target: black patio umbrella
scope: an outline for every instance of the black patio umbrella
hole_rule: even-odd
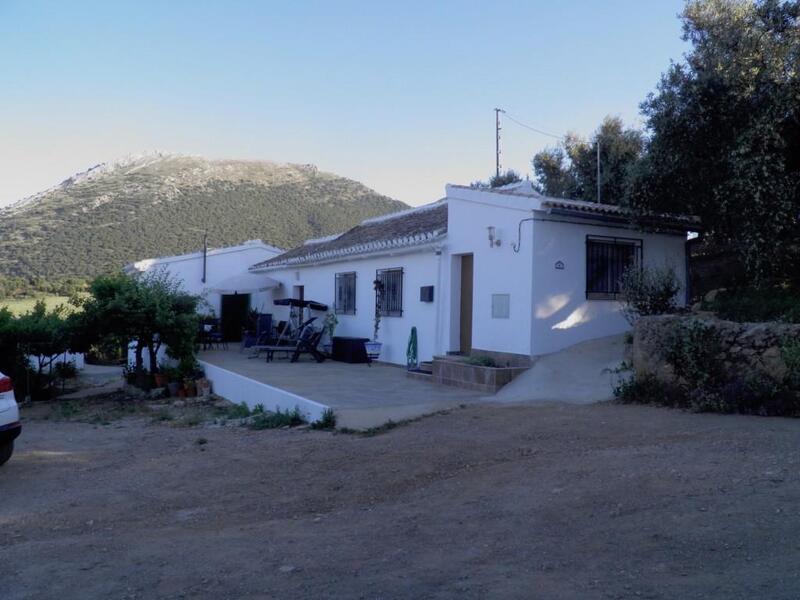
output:
[[[299,309],[298,313],[290,312],[290,317],[292,321],[296,315],[297,320],[296,327],[300,327],[303,321],[302,317],[303,309],[308,309],[308,317],[310,321],[311,319],[310,311],[327,311],[329,306],[312,300],[302,300],[295,298],[284,298],[274,300],[274,305],[281,306],[288,306],[292,309]]]
[[[281,306],[289,306],[295,308],[306,308],[317,311],[327,311],[329,306],[312,300],[302,300],[294,298],[283,298],[274,300],[274,305]]]

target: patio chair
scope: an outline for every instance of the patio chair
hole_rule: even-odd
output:
[[[259,313],[256,319],[255,326],[255,331],[251,330],[247,330],[243,331],[243,336],[242,343],[240,347],[240,352],[244,352],[244,350],[252,348],[260,343],[267,344],[272,334],[272,313]]]
[[[324,332],[324,329],[316,330],[308,324],[307,324],[296,339],[293,345],[288,344],[268,346],[263,349],[267,352],[267,362],[271,362],[274,358],[275,352],[285,352],[288,357],[291,353],[291,358],[290,362],[297,362],[302,354],[309,354],[319,363],[325,361],[325,355],[317,349]]]
[[[267,361],[270,362],[275,351],[284,351],[289,352],[293,350],[302,334],[317,318],[312,317],[301,324],[296,330],[292,331],[289,324],[285,322],[280,322],[278,327],[280,330],[280,324],[284,323],[283,327],[280,331],[276,331],[277,336],[272,336],[268,339],[259,340],[262,342],[254,346],[255,352],[250,358],[256,358],[264,351],[268,352]]]
[[[224,339],[220,327],[220,323],[218,319],[211,320],[206,320],[200,324],[200,339],[204,350],[211,348],[215,345],[218,350],[221,346],[227,350],[228,348],[228,344]]]

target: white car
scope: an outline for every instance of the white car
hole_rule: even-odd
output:
[[[11,379],[0,372],[0,466],[9,460],[12,455],[14,446],[14,441],[19,435],[21,431],[21,424],[19,418],[19,411],[15,398],[14,391]]]

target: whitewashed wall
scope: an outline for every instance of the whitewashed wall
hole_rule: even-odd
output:
[[[534,226],[532,236],[530,230],[523,236],[523,246],[533,247],[533,276],[534,288],[532,308],[532,333],[531,346],[533,355],[550,353],[582,341],[620,333],[628,330],[630,326],[620,313],[619,301],[586,299],[586,235],[594,235],[641,239],[644,264],[652,266],[672,266],[681,282],[685,282],[685,235],[651,234],[620,227],[600,226],[574,220],[538,213]],[[564,262],[564,270],[554,269],[557,261]],[[684,295],[682,291],[678,299],[683,305]]]
[[[211,250],[207,257],[207,280],[205,285],[202,281],[203,263],[202,252],[159,259],[149,259],[134,263],[133,267],[140,272],[146,272],[163,269],[182,282],[182,287],[186,292],[204,297],[219,317],[220,313],[221,295],[207,291],[226,279],[239,274],[247,273],[250,266],[273,257],[280,253],[278,250],[259,242],[252,242],[233,247]],[[251,296],[251,307],[258,309],[269,304],[269,294],[262,292]]]
[[[440,294],[437,265],[439,258],[431,247],[416,252],[348,260],[343,262],[314,266],[290,268],[266,272],[268,276],[279,281],[284,285],[274,294],[274,298],[291,297],[295,286],[303,285],[305,298],[327,304],[331,313],[334,309],[335,274],[341,272],[356,272],[356,315],[337,315],[339,322],[335,335],[372,338],[375,298],[373,283],[378,269],[402,267],[404,271],[403,290],[403,315],[399,317],[382,317],[378,340],[384,343],[380,360],[405,365],[407,344],[412,325],[418,329],[418,355],[420,360],[430,360],[434,353],[437,324],[436,303],[420,302],[420,287],[430,285],[435,286],[434,299]],[[273,313],[275,320],[287,319],[288,313],[287,308],[274,306],[263,311]],[[317,311],[313,314],[321,325],[325,314]]]
[[[478,192],[460,191],[457,195],[448,193],[448,233],[446,250],[454,259],[449,260],[447,288],[449,293],[446,302],[449,312],[447,337],[450,351],[459,349],[460,315],[460,279],[458,255],[473,253],[473,304],[472,345],[474,349],[524,355],[531,354],[531,333],[532,248],[530,243],[523,244],[519,252],[514,252],[512,244],[516,242],[519,221],[532,215],[527,199]],[[492,298],[493,294],[508,294],[510,298],[510,315],[508,319],[492,318]],[[488,226],[494,226],[500,246],[489,247]],[[531,222],[523,224],[523,237],[530,239]]]

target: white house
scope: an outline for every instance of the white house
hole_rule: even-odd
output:
[[[381,360],[401,364],[406,363],[406,345],[412,326],[418,330],[420,361],[448,352],[484,354],[515,365],[529,365],[531,357],[552,352],[582,341],[623,332],[629,325],[620,313],[617,278],[633,259],[648,265],[671,265],[682,282],[686,282],[686,231],[697,230],[698,222],[692,217],[661,215],[648,219],[643,230],[631,225],[626,211],[616,206],[544,197],[536,192],[528,181],[495,189],[447,185],[445,198],[432,204],[368,220],[341,234],[317,240],[253,264],[249,270],[282,284],[269,292],[272,298],[295,297],[327,303],[338,317],[337,335],[372,337],[375,306],[374,280],[381,279],[386,291],[379,337],[383,344]],[[284,308],[267,304],[267,311],[282,319]]]
[[[144,259],[128,265],[123,269],[128,273],[145,273],[163,270],[181,282],[184,291],[201,296],[207,304],[201,310],[210,308],[221,319],[223,332],[228,331],[234,339],[238,339],[246,313],[251,308],[267,313],[272,304],[272,295],[267,291],[279,284],[262,276],[255,276],[248,273],[248,267],[281,254],[283,250],[266,244],[260,240],[250,240],[239,245],[173,256]]]

